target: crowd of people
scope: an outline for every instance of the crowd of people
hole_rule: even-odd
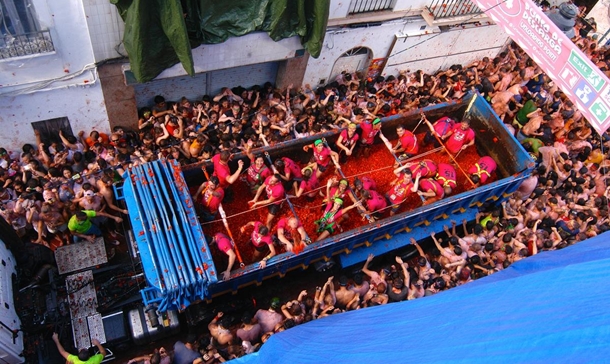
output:
[[[253,194],[252,207],[268,204],[269,216],[267,222],[253,222],[242,229],[253,228],[253,241],[258,241],[263,264],[273,255],[268,231],[276,211],[273,203],[289,189],[300,196],[310,193],[330,163],[337,163],[357,152],[366,155],[380,127],[378,119],[459,98],[476,89],[486,99],[505,125],[537,162],[536,170],[503,205],[481,211],[474,223],[463,222],[460,230],[454,221],[441,233],[431,235],[432,247],[426,250],[413,240],[418,254],[407,262],[396,256],[395,264],[378,270],[371,269],[371,255],[360,272],[351,277],[330,278],[313,292],[303,291],[293,300],[272,299],[268,309],[243,313],[240,324],[221,312],[208,326],[209,334],[204,341],[193,338],[174,346],[173,363],[213,363],[255,351],[271,335],[308,321],[349,310],[424,297],[504,269],[519,260],[546,250],[560,249],[608,230],[607,150],[610,139],[607,134],[597,135],[578,109],[527,54],[513,44],[495,58],[484,58],[465,66],[457,65],[433,74],[405,71],[396,76],[367,78],[358,73],[341,73],[332,83],[314,90],[308,85],[281,91],[266,83],[262,87],[223,89],[220,94],[195,101],[184,98],[172,103],[157,95],[153,107],[140,109],[137,130],[116,126],[110,134],[94,131],[73,136],[58,132],[57,141],[45,144],[38,133],[35,145],[25,144],[20,152],[0,148],[0,213],[25,240],[54,247],[82,241],[94,241],[104,234],[110,247],[127,212],[114,199],[112,186],[130,166],[161,158],[174,159],[185,165],[205,161],[213,162],[215,172],[196,193],[204,207],[203,219],[213,220],[227,188],[244,174]],[[317,150],[316,162],[303,167],[284,157],[268,167],[261,156],[250,153],[256,148],[335,129],[342,130],[334,149],[317,142],[310,147]],[[398,190],[421,193],[423,199],[433,199],[451,192],[451,169],[443,175],[440,164],[429,189],[414,188],[413,180],[423,177],[406,167],[397,167]],[[373,216],[378,210],[400,205],[400,195],[378,193],[368,180],[360,180],[353,206]],[[582,33],[583,22],[576,21],[573,40],[605,74],[609,74],[610,51]],[[343,211],[342,180],[335,179],[335,193],[327,192],[328,207],[319,223],[320,237],[328,237]],[[277,238],[288,250],[295,240],[307,239],[297,220],[288,218],[278,223]],[[400,142],[388,145],[397,156],[418,154],[412,138],[397,130]],[[452,138],[444,124],[451,122],[443,119],[428,123],[429,129],[428,143]],[[466,120],[449,127],[453,133],[462,133],[461,142],[451,154],[474,143]],[[253,163],[246,169],[242,161],[232,173],[227,164],[232,152],[248,152]],[[496,161],[480,160],[474,183],[483,183],[490,173],[480,172],[488,167],[493,171]],[[134,361],[169,362],[165,349]],[[231,243],[220,243],[224,236],[215,236],[214,241],[230,250]]]

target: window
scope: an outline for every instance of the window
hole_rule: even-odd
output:
[[[59,131],[61,130],[65,136],[74,135],[71,126],[67,117],[61,117],[57,118],[34,122],[32,124],[32,128],[40,133],[40,138],[43,143],[47,146],[49,146],[53,143],[61,143],[61,140],[59,136]]]
[[[427,7],[430,14],[434,20],[456,17],[468,15],[477,15],[483,13],[471,0],[433,0],[430,5]]]
[[[1,36],[0,41],[0,59],[4,59],[43,53],[53,52],[54,49],[49,30],[41,30],[33,4],[33,0],[0,0],[0,14],[1,18],[0,31]]]
[[[395,4],[396,0],[352,0],[348,12],[350,14],[355,14],[362,13],[379,11],[388,10],[392,10]]]

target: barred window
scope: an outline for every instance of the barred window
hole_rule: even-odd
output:
[[[43,53],[53,52],[54,49],[49,30],[41,29],[34,7],[32,0],[0,0],[0,14],[2,23],[0,25],[0,32],[2,36],[0,39],[0,59],[4,59]]]

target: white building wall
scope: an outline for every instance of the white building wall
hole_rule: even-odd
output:
[[[195,68],[195,72],[198,73],[268,62],[283,60],[295,57],[295,52],[303,48],[298,37],[294,37],[285,39],[275,42],[265,32],[256,32],[240,37],[233,37],[220,44],[205,44],[200,46],[192,51]],[[162,72],[156,79],[180,76],[187,75],[181,64],[177,64]]]
[[[83,0],[83,4],[94,54],[96,62],[119,57],[126,57],[127,53],[123,47],[122,40],[125,26],[123,21],[118,12],[117,8],[107,0]]]
[[[5,131],[0,134],[0,146],[14,150],[20,148],[23,143],[32,143],[36,140],[30,123],[58,117],[68,117],[75,133],[82,129],[88,131],[95,128],[101,131],[108,131],[109,127],[104,99],[94,63],[94,57],[83,5],[81,1],[34,0],[34,5],[42,28],[50,30],[55,49],[54,53],[15,58],[0,61],[0,119],[0,129]]]

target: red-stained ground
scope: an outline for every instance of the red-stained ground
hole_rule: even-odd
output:
[[[257,221],[265,222],[267,215],[267,207],[250,210],[247,203],[252,197],[249,189],[244,182],[240,181],[232,186],[234,193],[233,201],[223,203],[228,223],[238,250],[245,264],[253,263],[253,246],[250,241],[251,228],[247,229],[245,234],[240,232],[240,227],[251,221]],[[377,190],[384,195],[390,188],[390,184],[395,178],[393,171],[395,160],[383,144],[378,144],[373,147],[368,158],[351,156],[342,166],[343,172],[352,184],[354,177],[366,175],[371,177],[377,182]],[[298,217],[302,222],[308,234],[314,241],[317,237],[315,221],[322,216],[324,198],[318,195],[313,201],[307,201],[305,196],[291,199]],[[477,162],[480,157],[473,146],[458,155],[457,162],[464,171]],[[356,210],[352,210],[348,213],[350,217],[341,224],[341,228],[345,231],[367,224],[359,215]],[[209,223],[202,224],[203,231],[207,236],[212,236],[218,232],[228,233],[220,219]],[[454,191],[454,195],[473,188],[460,169],[456,165],[457,177],[457,187]],[[452,163],[449,157],[444,151],[438,151],[412,160],[430,159],[437,163]],[[406,201],[400,209],[399,213],[421,206],[422,202],[418,195],[413,194]],[[217,247],[211,247],[217,269],[222,270],[226,267],[227,257],[218,251]],[[280,211],[273,223],[272,233],[276,231],[275,226],[279,218],[293,215],[285,201]],[[328,179],[333,176],[335,172],[331,169],[322,177],[321,186],[325,186]],[[420,155],[435,148],[431,145],[420,149]],[[424,133],[417,135],[419,141],[423,140]],[[385,210],[383,216],[389,216],[389,210]],[[346,201],[347,207],[352,201]],[[495,174],[490,181],[495,180]],[[266,198],[263,193],[261,199]]]

